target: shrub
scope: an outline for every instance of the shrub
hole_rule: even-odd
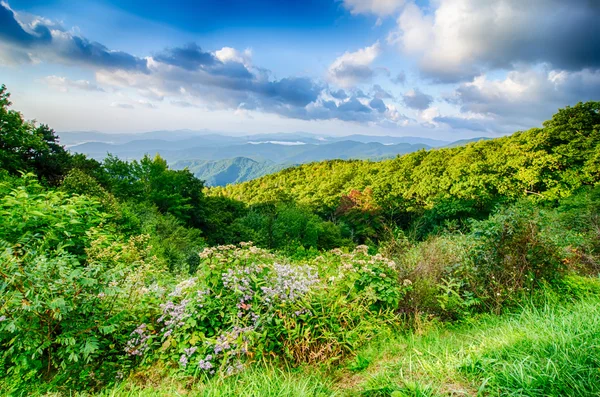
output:
[[[459,270],[468,287],[487,308],[498,311],[507,303],[514,302],[522,292],[529,291],[543,283],[552,283],[560,279],[565,271],[565,267],[561,257],[561,249],[543,229],[546,221],[539,210],[527,203],[520,203],[500,210],[487,220],[474,222],[472,235],[473,245],[470,251],[470,263]]]
[[[399,260],[401,269],[402,278],[409,281],[412,287],[399,306],[402,311],[415,314],[422,312],[453,319],[463,316],[472,303],[461,289],[463,283],[455,278],[454,274],[460,266],[468,260],[468,253],[469,239],[462,235],[447,234],[432,237],[411,247],[406,247],[404,253]]]
[[[406,289],[399,283],[395,264],[379,256],[366,255],[366,246],[347,254],[336,251],[317,258],[306,264],[281,263],[282,258],[243,242],[242,247],[222,246],[207,248],[200,254],[201,261],[195,277],[184,279],[170,290],[163,293],[160,308],[162,316],[150,323],[140,324],[132,337],[130,354],[174,363],[189,374],[203,373],[209,375],[219,371],[226,373],[237,372],[246,362],[261,358],[276,357],[291,363],[310,362],[332,362],[351,352],[375,334],[380,327],[391,324],[394,318],[394,312]]]
[[[128,364],[122,352],[135,320],[149,316],[144,310],[155,306],[144,304],[153,295],[143,293],[145,288],[166,276],[157,270],[149,254],[147,235],[127,239],[115,234],[113,228],[105,223],[111,218],[100,210],[100,203],[85,196],[72,195],[59,191],[44,191],[33,177],[25,176],[16,187],[0,198],[0,211],[3,221],[0,228],[0,326],[0,374],[11,379],[11,386],[18,388],[42,376],[48,383],[73,388],[84,386],[94,387],[107,379],[114,379],[115,373]]]
[[[0,216],[2,220],[0,227],[0,239],[6,242],[16,254],[23,255],[29,250],[49,253],[62,250],[83,257],[85,248],[93,238],[89,233],[92,229],[103,225],[109,220],[110,216],[102,211],[98,201],[85,196],[73,195],[58,191],[46,191],[40,185],[34,175],[28,174],[23,176],[16,187],[10,188],[8,193],[0,198]]]

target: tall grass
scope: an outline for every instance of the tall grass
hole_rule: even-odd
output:
[[[269,397],[310,397],[333,396],[340,394],[333,390],[333,382],[324,378],[317,373],[305,371],[291,371],[268,367],[257,366],[234,376],[226,377],[216,377],[204,383],[200,381],[196,383],[186,383],[176,379],[164,381],[158,385],[134,385],[130,383],[124,383],[115,388],[101,393],[98,397],[114,397],[118,396],[135,397],[182,396],[187,395],[207,397],[229,397],[233,396],[248,397],[262,396]]]
[[[543,302],[529,303],[516,314],[500,316],[486,315],[458,326],[448,327],[425,321],[420,335],[413,333],[379,341],[363,349],[348,368],[352,370],[360,362],[361,371],[348,371],[346,375],[357,379],[353,388],[346,391],[347,396],[361,393],[366,396],[389,395],[403,396],[456,395],[525,396],[600,396],[600,297],[592,292],[598,292],[598,286],[576,302],[568,302],[549,290],[542,295]]]

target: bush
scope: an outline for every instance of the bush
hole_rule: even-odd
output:
[[[462,291],[463,283],[455,279],[455,273],[460,266],[468,260],[468,253],[469,239],[463,235],[448,234],[433,237],[407,248],[399,260],[400,262],[402,278],[411,283],[412,287],[400,305],[400,309],[404,312],[416,314],[421,313],[435,314],[444,318],[455,319],[464,316],[473,304],[472,297]]]
[[[545,283],[553,283],[561,278],[565,270],[561,255],[562,250],[545,231],[546,220],[540,210],[527,203],[520,203],[500,210],[487,220],[474,222],[472,235],[473,245],[470,251],[470,262],[459,271],[469,288],[485,307],[497,312],[507,303],[515,302],[523,292],[531,291],[535,287]]]
[[[16,187],[8,186],[8,193],[0,198],[0,216],[2,220],[0,227],[0,239],[8,244],[17,255],[25,255],[28,250],[34,250],[40,253],[50,253],[62,250],[83,258],[85,248],[95,237],[89,233],[95,228],[102,227],[109,229],[106,223],[111,216],[101,211],[101,207],[99,202],[86,196],[72,195],[58,191],[46,191],[40,185],[34,175],[28,174],[20,178]]]
[[[171,289],[160,293],[162,316],[152,322],[141,323],[132,336],[130,354],[144,356],[148,360],[160,359],[175,364],[187,373],[210,375],[220,371],[227,374],[238,371],[249,361],[274,357],[295,364],[303,362],[333,362],[352,352],[384,326],[393,324],[394,312],[406,289],[398,281],[398,274],[394,264],[380,256],[367,256],[365,247],[348,254],[336,251],[317,258],[307,264],[296,264],[281,262],[281,258],[247,243],[241,243],[242,247],[222,246],[204,249],[196,277],[185,279]]]
[[[122,353],[136,320],[151,315],[144,311],[155,306],[144,303],[153,296],[144,292],[147,287],[166,276],[156,268],[147,248],[148,237],[142,236],[126,239],[113,233],[115,229],[104,223],[111,217],[100,211],[100,203],[84,196],[71,195],[58,191],[44,191],[30,175],[20,181],[22,185],[14,188],[0,199],[0,211],[3,221],[0,227],[0,324],[0,375],[11,379],[10,385],[17,389],[42,376],[48,383],[69,388],[94,387],[108,380],[114,380],[117,372],[128,366],[127,361]]]

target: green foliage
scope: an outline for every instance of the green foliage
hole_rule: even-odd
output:
[[[330,393],[324,385],[291,388],[279,375],[265,378],[282,382],[278,386],[241,389],[222,381],[230,376],[250,383],[247,375],[257,363],[314,369],[318,365],[330,370],[340,365],[358,373],[371,369],[375,353],[354,355],[372,339],[412,326],[413,335],[427,333],[443,320],[472,322],[482,313],[512,310],[528,299],[539,305],[540,289],[552,288],[576,300],[600,295],[593,279],[565,275],[569,272],[592,275],[600,270],[599,103],[591,102],[560,110],[544,127],[461,147],[419,152],[384,162],[336,161],[303,165],[245,184],[210,190],[187,170],[171,170],[160,156],[127,162],[111,156],[102,163],[63,151],[51,129],[25,121],[19,113],[9,109],[8,95],[3,87],[0,93],[0,375],[1,392],[21,393],[100,388],[127,374],[139,375],[155,370],[211,387],[218,384],[229,390]],[[485,377],[488,383],[477,385],[480,390],[538,395],[581,394],[595,389],[596,356],[586,361],[583,348],[593,349],[566,325],[546,336],[564,338],[558,343],[518,337],[524,343],[469,351],[456,367],[462,382]],[[377,375],[366,381],[363,395],[434,395],[436,382]],[[505,355],[519,357],[519,348],[533,358],[506,364]],[[526,315],[539,320],[555,314],[531,313]],[[595,328],[589,317],[573,318]],[[591,332],[585,335],[595,342],[599,336]],[[545,356],[553,360],[553,366],[545,365]]]
[[[243,242],[241,249],[234,246],[221,246],[203,249],[196,277],[184,279],[169,289],[150,292],[163,301],[160,306],[161,316],[157,319],[139,325],[129,351],[131,355],[143,355],[147,360],[160,359],[179,367],[184,373],[209,376],[217,372],[229,374],[239,371],[254,360],[275,357],[293,364],[336,362],[359,347],[384,327],[392,327],[395,318],[394,311],[406,290],[405,286],[397,283],[397,271],[393,263],[380,256],[368,256],[365,247],[348,254],[338,251],[316,258],[308,264],[282,264],[279,257]],[[331,261],[345,264],[337,269],[331,269]]]
[[[300,247],[309,248],[330,249],[350,245],[351,241],[347,239],[341,226],[333,223],[324,221],[308,209],[299,207],[292,204],[263,204],[250,207],[247,214],[236,222],[239,226],[239,230],[243,230],[244,240],[250,240],[260,246],[284,251],[290,253]]]
[[[199,226],[203,217],[202,198],[203,183],[192,175],[188,170],[175,171],[168,168],[166,161],[157,155],[153,160],[147,155],[139,162],[135,160],[129,163],[110,155],[104,162],[103,167],[107,175],[110,190],[117,198],[152,203],[162,212],[171,214],[190,225]]]
[[[42,179],[56,185],[69,167],[70,157],[63,147],[58,144],[58,139],[54,131],[45,125],[37,125],[33,122],[26,122],[20,113],[9,109],[11,103],[6,88],[3,84],[0,88],[0,168],[5,170],[14,175],[20,172],[34,172]]]
[[[139,305],[149,297],[141,289],[155,277],[147,246],[147,237],[132,238],[126,241],[113,233],[113,229],[104,223],[110,218],[100,211],[98,202],[79,195],[71,196],[63,192],[44,190],[33,176],[23,176],[22,183],[0,198],[0,211],[3,221],[0,227],[0,262],[2,266],[0,273],[0,375],[12,378],[14,388],[24,387],[42,375],[47,382],[68,387],[93,386],[116,373],[124,364],[121,353],[132,329],[132,320],[149,313],[140,314]]]
[[[471,250],[472,268],[470,264],[462,271],[469,287],[482,302],[491,309],[498,310],[508,301],[518,299],[520,292],[529,291],[544,283],[553,283],[560,279],[565,269],[561,256],[561,250],[543,230],[545,220],[539,211],[530,205],[518,204],[501,210],[487,220],[476,222],[473,233],[474,245]]]
[[[34,175],[28,174],[19,181],[19,185],[0,198],[0,214],[2,221],[0,228],[0,240],[10,245],[17,255],[26,255],[31,249],[43,254],[63,250],[80,257],[84,255],[84,250],[95,237],[95,229],[105,225],[110,216],[100,210],[99,202],[85,196],[71,195],[56,191],[46,191],[37,181]]]
[[[484,218],[496,204],[527,197],[533,201],[551,202],[570,195],[579,188],[600,182],[600,141],[599,102],[586,102],[562,109],[542,128],[516,133],[509,137],[475,142],[462,147],[417,152],[381,162],[336,160],[302,165],[244,183],[210,190],[210,194],[222,195],[251,204],[274,201],[281,194],[298,205],[306,206],[326,219],[345,216],[350,228],[357,231],[357,241],[380,233],[378,223],[382,221],[389,227],[402,226],[415,222],[419,239],[432,232],[447,228],[453,229],[465,227],[464,217]],[[370,200],[359,197],[369,191]],[[417,219],[425,213],[424,220]]]

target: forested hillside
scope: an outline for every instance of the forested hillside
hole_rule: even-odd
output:
[[[600,139],[598,132],[600,121],[597,103],[588,103],[561,110],[541,128],[536,128],[501,138],[481,141],[454,148],[422,151],[379,162],[359,161],[330,161],[307,164],[249,182],[210,191],[250,203],[266,202],[282,192],[299,203],[306,204],[319,211],[329,212],[336,207],[341,197],[356,189],[363,195],[368,188],[375,203],[382,205],[388,199],[407,208],[417,207],[430,208],[445,200],[460,200],[484,207],[501,198],[515,198],[532,195],[541,200],[549,201],[568,196],[580,187],[598,182],[600,167]],[[324,183],[314,183],[315,179]]]
[[[174,162],[171,166],[175,169],[182,169],[186,168],[198,178],[204,181],[207,186],[225,186],[229,184],[233,184],[255,179],[262,176],[276,172],[291,165],[278,164],[268,161],[257,161],[243,157],[237,157],[232,159],[212,161],[208,160],[182,160]]]
[[[31,122],[12,108],[5,86],[1,86],[0,105],[0,395],[150,395],[405,396],[464,395],[591,396],[600,393],[598,316],[600,256],[600,102],[586,102],[559,110],[543,127],[453,148],[424,150],[383,161],[326,161],[289,168],[256,180],[223,188],[209,188],[187,168],[174,170],[159,156],[127,161],[111,155],[102,162],[65,150],[51,127]]]

